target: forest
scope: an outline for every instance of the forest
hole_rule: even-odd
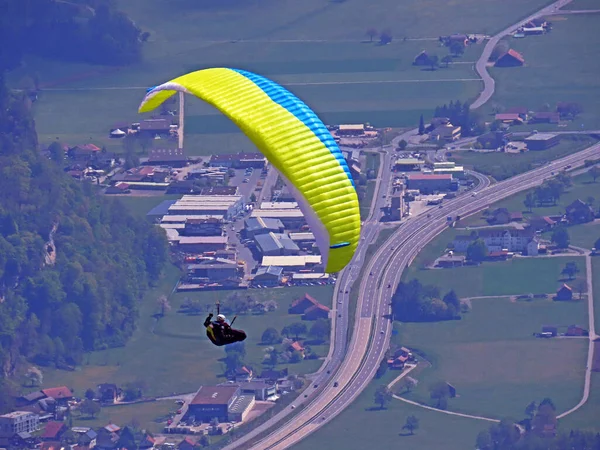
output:
[[[78,182],[67,176],[59,165],[39,152],[34,122],[26,94],[8,91],[0,73],[0,368],[0,411],[8,407],[10,383],[5,379],[19,373],[26,359],[40,365],[70,367],[81,363],[85,352],[124,344],[135,328],[139,303],[148,287],[159,278],[168,257],[168,245],[163,231],[129,212],[120,201],[98,195],[95,186],[88,182]]]

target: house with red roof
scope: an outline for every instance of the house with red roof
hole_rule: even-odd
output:
[[[329,318],[330,308],[319,303],[316,305],[312,306],[306,310],[303,316],[302,315],[302,320],[317,320],[322,318],[327,319]]]
[[[62,405],[66,405],[68,401],[73,399],[73,394],[70,389],[65,386],[56,387],[45,389],[41,391],[45,396],[47,398],[53,398],[57,404]]]
[[[196,444],[190,437],[186,437],[178,444],[177,448],[180,450],[192,450],[196,448]]]
[[[47,441],[60,441],[63,434],[67,431],[67,427],[64,422],[54,421],[47,422],[43,432],[41,436],[42,440]]]
[[[315,306],[319,304],[319,302],[311,296],[305,292],[304,296],[293,301],[288,311],[289,314],[301,314],[311,307]]]
[[[523,66],[525,62],[524,57],[518,52],[512,49],[511,49],[506,52],[500,56],[499,56],[494,65],[497,67],[510,67]]]
[[[50,442],[43,442],[41,445],[40,450],[61,450],[63,446],[60,442],[52,441],[53,442],[48,441]]]

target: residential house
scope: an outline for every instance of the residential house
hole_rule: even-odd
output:
[[[68,401],[73,400],[73,395],[71,391],[66,386],[57,387],[53,388],[43,389],[42,392],[45,396],[49,398],[53,398],[57,403],[59,405],[63,406],[67,406]]]
[[[311,321],[323,318],[325,319],[329,318],[330,309],[326,306],[321,304],[317,304],[307,309],[302,317],[302,320],[309,320]]]
[[[387,360],[388,367],[392,369],[403,369],[405,364],[409,361],[415,359],[412,353],[409,349],[405,347],[401,347],[400,349],[396,350],[391,358]]]
[[[418,54],[414,59],[413,61],[413,65],[418,66],[428,66],[430,63],[430,58],[426,51],[423,50],[423,51]]]
[[[531,228],[537,231],[550,231],[555,226],[557,222],[552,218],[548,216],[533,216],[528,219],[529,224]]]
[[[460,139],[461,135],[461,127],[452,125],[451,123],[446,123],[448,124],[438,126],[431,132],[429,136],[431,140],[438,141],[452,142]]]
[[[509,253],[510,252],[504,251],[494,251],[487,254],[487,260],[492,261],[503,261],[508,259]]]
[[[302,356],[303,360],[305,356],[305,348],[297,341],[293,341],[289,346],[289,350],[295,352],[299,352]]]
[[[99,450],[112,450],[116,449],[119,438],[118,432],[113,432],[106,428],[108,427],[104,427],[97,430],[96,444],[95,448]],[[120,431],[119,427],[116,428]]]
[[[505,208],[499,208],[494,210],[491,215],[487,220],[489,223],[500,224],[507,224],[511,222],[519,222],[523,220],[523,216],[521,212],[510,212]]]
[[[112,404],[118,401],[122,394],[122,390],[116,384],[108,383],[102,383],[97,386],[98,396],[101,403],[105,403]]]
[[[319,304],[319,302],[310,295],[305,293],[304,296],[297,299],[292,302],[291,306],[288,311],[289,314],[300,314],[304,313],[307,309],[311,307]]]
[[[558,290],[554,299],[560,301],[571,301],[573,298],[573,292],[571,287],[566,284],[563,284]]]
[[[581,200],[577,199],[570,204],[566,208],[566,216],[569,222],[573,224],[587,223],[594,220],[594,212],[592,207]]]
[[[277,384],[269,384],[262,380],[256,380],[244,383],[239,383],[241,390],[241,394],[252,394],[255,396],[255,400],[266,401],[270,397],[276,395],[277,391]]]
[[[444,268],[459,267],[464,265],[467,257],[460,255],[444,255],[436,260],[436,266],[439,267]]]
[[[535,112],[529,121],[530,124],[541,123],[545,123],[558,124],[560,121],[560,114],[557,112]]]
[[[40,445],[40,439],[34,436],[28,432],[19,432],[14,435],[8,442],[15,448],[22,449],[32,449]],[[0,443],[4,444],[7,442],[6,439],[0,439]]]
[[[194,450],[196,447],[196,443],[189,437],[185,437],[177,446],[178,450]]]
[[[523,119],[519,114],[515,113],[500,113],[495,115],[495,120],[506,124],[515,125],[519,125],[524,123]]]
[[[0,416],[0,438],[12,438],[15,434],[23,432],[31,433],[39,429],[39,416],[30,412],[24,411],[15,411]]]
[[[522,55],[518,52],[512,49],[510,49],[505,53],[498,57],[494,65],[497,67],[509,67],[522,66],[525,61]]]
[[[477,137],[477,142],[485,149],[496,149],[505,146],[510,140],[513,134],[508,132],[502,131],[493,131]]]
[[[588,330],[576,325],[572,325],[568,327],[566,334],[566,336],[588,336],[589,334]]]
[[[71,430],[76,436],[79,444],[84,446],[88,446],[89,448],[93,448],[96,444],[97,433],[92,428],[88,427],[72,427]]]
[[[528,108],[524,107],[510,107],[503,112],[506,113],[515,113],[519,115],[519,117],[525,121],[528,119],[528,115],[529,113]]]
[[[453,240],[454,250],[461,252],[465,252],[470,244],[478,238],[483,240],[489,252],[506,250],[510,252],[524,252],[530,256],[537,256],[539,247],[539,241],[535,236],[533,230],[529,229],[489,229],[479,230],[478,235],[464,236],[458,236]]]
[[[41,391],[35,391],[30,393],[23,396],[17,398],[16,402],[17,406],[22,406],[29,405],[33,404],[42,399],[45,398],[45,394]]]
[[[64,422],[54,421],[50,421],[46,423],[46,424],[43,432],[41,436],[42,440],[47,441],[61,441],[62,435],[66,432],[68,428]]]

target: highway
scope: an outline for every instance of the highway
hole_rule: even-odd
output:
[[[331,420],[357,397],[372,379],[388,347],[392,329],[392,322],[384,317],[390,313],[390,302],[394,287],[399,283],[403,271],[425,245],[446,228],[446,215],[467,216],[483,209],[492,203],[540,184],[554,172],[569,165],[573,168],[582,166],[586,159],[597,158],[600,153],[600,143],[583,151],[570,155],[545,166],[501,182],[476,190],[475,196],[471,193],[449,201],[441,208],[432,209],[429,217],[422,215],[411,218],[394,233],[378,250],[370,260],[360,287],[355,323],[355,330],[348,348],[343,346],[336,333],[336,348],[330,362],[331,367],[339,366],[338,370],[331,369],[334,377],[324,372],[315,381],[319,386],[315,391],[309,404],[294,417],[251,448],[259,450],[288,448]],[[343,280],[342,287],[348,286],[349,274],[356,278],[363,255],[359,255],[341,275],[338,281]],[[364,231],[367,239],[371,239],[377,225],[366,223]],[[341,294],[336,291],[342,301],[342,316],[348,300],[347,294]],[[347,356],[340,366],[338,362],[339,353]],[[377,203],[381,200],[381,184],[377,194]],[[339,387],[332,386],[337,380]],[[325,381],[326,387],[320,386]]]

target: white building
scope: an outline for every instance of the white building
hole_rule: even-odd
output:
[[[0,416],[0,438],[10,438],[18,433],[25,432],[33,432],[39,429],[39,416],[30,412],[24,411],[16,411],[6,414]]]
[[[476,236],[456,236],[453,242],[455,250],[459,252],[466,252],[469,245],[478,238],[483,240],[489,252],[496,252],[504,250],[511,252],[523,252],[530,256],[538,256],[539,242],[532,230],[524,229],[503,229],[494,230],[492,229],[488,230],[479,230]]]
[[[243,197],[240,195],[228,195],[224,196],[212,195],[185,195],[168,208],[168,215],[221,215],[228,219],[232,218],[243,211],[244,206]]]

